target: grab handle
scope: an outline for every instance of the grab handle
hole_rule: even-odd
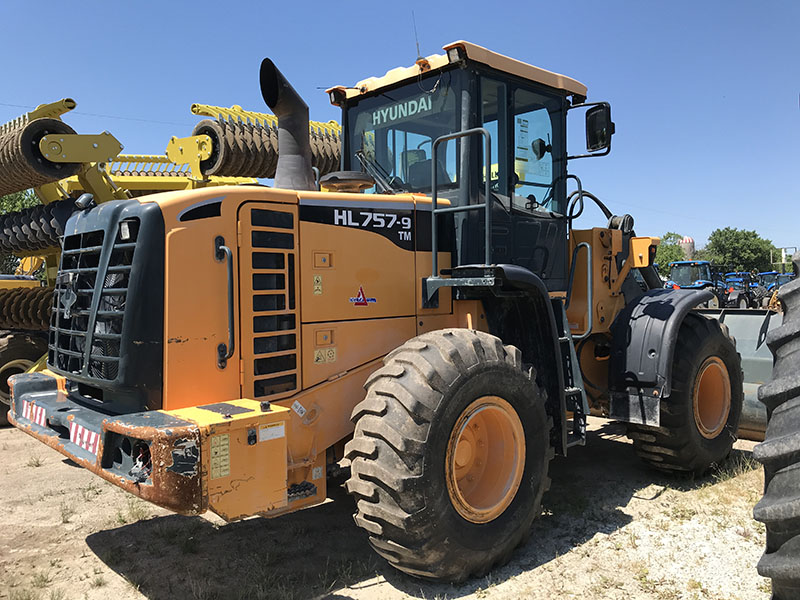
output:
[[[217,347],[217,363],[220,368],[225,368],[227,365],[227,360],[233,356],[235,348],[234,333],[234,300],[233,261],[232,252],[230,248],[225,245],[225,239],[221,236],[215,237],[215,259],[219,262],[226,260],[227,272],[228,320],[228,344],[220,343]]]

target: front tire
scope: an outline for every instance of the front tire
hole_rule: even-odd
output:
[[[735,440],[742,408],[743,392],[741,361],[732,339],[726,335],[717,320],[690,313],[680,327],[672,367],[672,386],[670,396],[662,399],[660,405],[660,427],[628,424],[628,434],[639,457],[656,469],[669,472],[682,472],[699,476],[723,462],[730,453]]]
[[[346,489],[357,498],[356,523],[368,532],[371,546],[395,567],[411,575],[437,580],[456,581],[483,574],[508,560],[514,548],[527,536],[532,522],[539,513],[542,495],[549,486],[548,465],[553,453],[549,442],[550,422],[545,411],[544,393],[537,386],[532,371],[523,369],[520,350],[488,334],[463,328],[424,333],[386,356],[383,367],[368,378],[366,399],[354,408],[355,434],[345,449],[353,472]]]

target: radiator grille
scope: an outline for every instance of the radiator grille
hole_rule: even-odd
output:
[[[48,362],[61,371],[103,380],[115,380],[119,374],[120,344],[128,289],[140,219],[126,219],[118,227],[113,240],[107,240],[105,231],[94,231],[65,236],[60,269],[56,284],[51,319]]]
[[[243,394],[257,397],[287,395],[297,390],[299,377],[298,311],[296,305],[296,214],[288,211],[249,207],[244,210],[243,223],[247,235],[242,237],[249,242],[243,253],[242,284],[250,284],[250,315],[243,313],[243,327],[253,326],[243,342],[251,348],[246,348],[242,356],[253,355],[252,362],[244,367],[248,375]]]

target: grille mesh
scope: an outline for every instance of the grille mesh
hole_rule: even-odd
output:
[[[127,294],[139,225],[139,219],[127,219],[124,241],[117,230],[112,244],[105,243],[106,233],[101,230],[65,236],[60,269],[55,290],[51,321],[48,362],[58,370],[102,380],[115,380],[119,374],[120,346]]]

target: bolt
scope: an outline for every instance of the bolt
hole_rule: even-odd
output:
[[[92,147],[96,149],[97,147],[98,149],[98,145],[97,143],[93,143],[92,146]]]

